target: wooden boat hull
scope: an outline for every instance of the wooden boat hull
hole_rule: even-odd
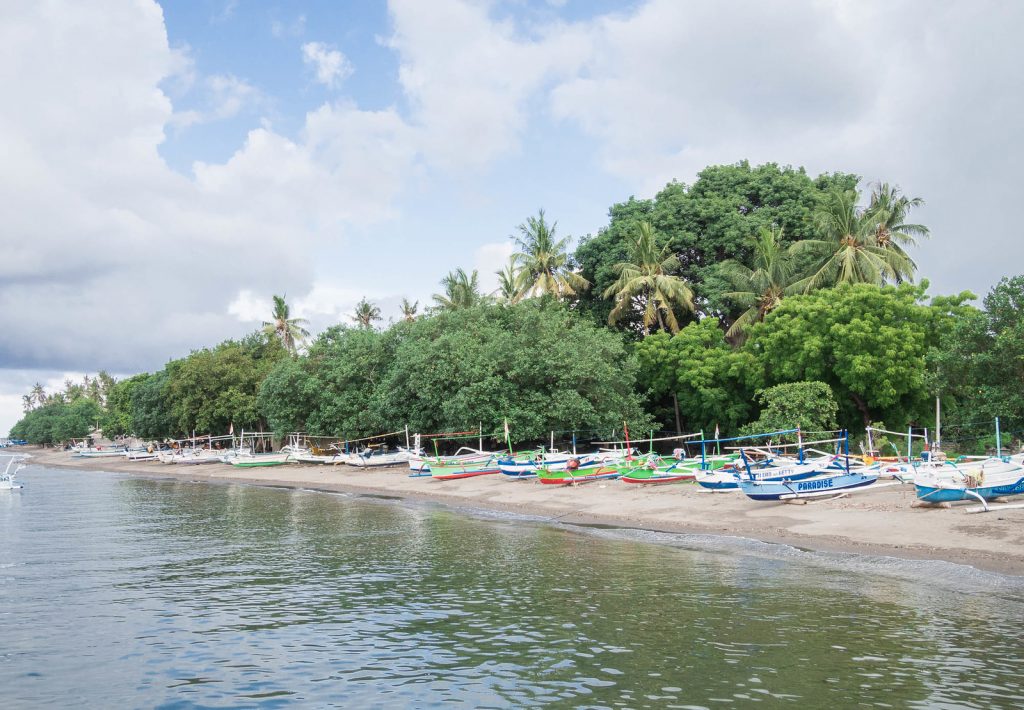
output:
[[[636,484],[658,484],[675,483],[693,481],[695,478],[695,473],[691,471],[679,473],[674,473],[659,471],[636,471],[622,474],[620,480],[625,483]]]
[[[499,473],[498,468],[490,468],[486,469],[480,469],[476,470],[470,469],[459,471],[437,472],[431,472],[431,477],[437,480],[455,480],[486,475],[491,475]]]
[[[618,478],[622,475],[617,469],[608,467],[599,467],[590,472],[584,471],[575,473],[568,471],[551,471],[544,469],[539,470],[537,475],[538,479],[542,484],[553,485],[570,485],[601,480],[610,480]]]
[[[953,502],[969,500],[977,501],[978,496],[986,500],[991,500],[997,498],[1024,494],[1024,476],[1016,481],[1001,485],[970,487],[938,487],[919,484],[915,484],[916,492],[918,499],[929,502]],[[971,491],[974,495],[966,491]]]
[[[772,480],[740,480],[739,487],[750,499],[761,501],[776,501],[789,499],[813,497],[852,490],[874,484],[878,478],[878,473],[841,473],[824,475],[820,474],[798,479]]]

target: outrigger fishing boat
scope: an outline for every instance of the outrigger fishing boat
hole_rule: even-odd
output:
[[[455,480],[486,475],[499,474],[501,470],[498,465],[498,458],[492,454],[489,458],[482,460],[460,462],[456,461],[447,464],[431,463],[429,475],[436,480]]]
[[[714,491],[739,491],[741,480],[768,481],[793,481],[813,477],[832,462],[832,455],[824,454],[821,458],[809,461],[804,458],[804,444],[799,428],[766,433],[710,440],[700,442],[702,466],[696,473],[695,481],[703,488]],[[761,445],[743,445],[735,447],[737,460],[730,462],[719,460],[717,467],[712,464],[706,467],[702,464],[710,458],[705,454],[707,445],[767,439],[771,440],[795,434],[797,439],[796,444],[772,443]],[[797,448],[797,456],[782,453],[793,447]],[[806,443],[810,444],[834,442],[836,438]]]
[[[918,499],[932,503],[965,501],[970,500],[981,501],[984,507],[986,502],[998,498],[1024,494],[1024,453],[1008,456],[1002,455],[1000,424],[996,417],[996,455],[976,461],[947,461],[919,473],[915,479],[915,488]]]
[[[0,490],[14,490],[23,488],[23,486],[15,481],[15,474],[25,465],[24,463],[30,456],[26,454],[6,454],[0,456],[0,464],[5,457],[7,460],[6,467],[0,475]]]
[[[559,470],[544,468],[538,469],[536,474],[537,478],[542,484],[555,485],[573,485],[601,480],[609,480],[618,478],[622,475],[617,466],[609,465],[602,465],[598,463],[592,467],[584,469],[582,465],[577,468],[563,468]]]
[[[722,456],[710,457],[702,463],[700,459],[664,459],[648,456],[647,461],[639,465],[635,463],[631,466],[622,468],[621,480],[626,483],[635,484],[657,484],[693,481],[703,472],[710,473],[723,467],[730,466],[739,458],[738,454],[730,454]]]
[[[742,472],[738,487],[751,499],[761,501],[782,501],[794,499],[836,495],[875,484],[880,476],[877,468],[863,467],[851,470],[848,446],[848,432],[843,432],[844,437],[838,441],[844,441],[844,453],[825,457],[810,463],[803,463],[803,448],[799,452],[801,462],[795,465],[774,466],[759,470],[760,477],[755,477],[742,448],[740,452],[746,471],[745,477]],[[805,475],[808,468],[812,471],[810,475]]]

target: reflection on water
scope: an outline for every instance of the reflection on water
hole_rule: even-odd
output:
[[[510,520],[480,520],[442,510],[306,492],[152,481],[34,468],[23,474],[26,489],[0,501],[0,686],[8,708],[45,705],[203,707],[301,704],[357,707],[432,706],[459,700],[467,706],[703,707],[759,701],[815,707],[854,705],[1013,707],[1024,703],[1018,671],[1024,661],[1023,605],[1014,595],[928,584],[762,556],[694,551]]]

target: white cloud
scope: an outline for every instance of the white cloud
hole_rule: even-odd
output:
[[[306,16],[302,14],[289,23],[286,23],[275,19],[271,24],[271,32],[274,37],[281,38],[290,36],[295,37],[301,36],[305,32],[306,22]]]
[[[514,246],[510,239],[506,241],[481,245],[474,253],[474,268],[478,270],[481,290],[485,293],[491,293],[498,289],[499,283],[497,273],[507,265],[509,258],[514,251]]]
[[[309,42],[302,45],[303,62],[314,68],[318,82],[330,88],[335,88],[353,73],[353,67],[343,53],[320,42]]]
[[[236,296],[228,305],[228,314],[233,316],[243,323],[262,322],[267,318],[271,310],[269,306],[271,298],[259,297],[249,289],[241,289]]]
[[[481,169],[497,158],[518,149],[518,142],[530,116],[528,101],[551,77],[573,73],[588,50],[578,32],[570,26],[552,25],[535,38],[523,37],[514,23],[492,20],[487,5],[448,0],[424,3],[413,0],[393,0],[389,4],[394,30],[386,44],[400,54],[399,80],[413,107],[413,123],[422,133],[420,139],[429,159],[454,170],[465,168]]]
[[[245,80],[229,74],[216,74],[205,77],[201,83],[203,110],[192,109],[174,112],[169,122],[176,127],[183,128],[196,124],[205,123],[232,118],[245,111],[251,111],[265,104],[265,97],[257,88]]]
[[[0,175],[0,217],[5,225],[0,276],[0,330],[11,335],[0,342],[0,368],[57,368],[71,366],[127,372],[152,368],[189,350],[250,331],[252,322],[239,323],[239,314],[255,318],[258,304],[239,301],[239,292],[307,294],[313,287],[317,245],[341,244],[349,226],[386,218],[407,177],[416,174],[417,153],[407,126],[393,110],[365,112],[349,104],[326,105],[308,114],[298,138],[288,138],[267,127],[252,130],[244,143],[225,164],[196,163],[193,179],[171,171],[157,152],[167,126],[173,125],[174,107],[158,86],[182,66],[180,53],[169,47],[160,9],[155,3],[112,3],[104,10],[31,4],[4,9],[0,30],[0,79],[5,101],[22,108],[0,113],[0,150],[5,156],[5,169]],[[224,117],[241,110],[254,91],[248,83],[223,74],[205,82],[215,98],[207,110]]]

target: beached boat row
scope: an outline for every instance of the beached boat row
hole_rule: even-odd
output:
[[[451,455],[426,455],[416,434],[411,445],[394,448],[360,441],[329,444],[322,449],[307,436],[296,433],[279,452],[256,450],[269,447],[269,434],[210,436],[175,442],[165,448],[92,448],[79,445],[72,449],[73,456],[92,458],[120,456],[130,460],[157,460],[164,464],[185,465],[224,463],[243,468],[278,466],[290,463],[351,466],[361,468],[409,466],[411,476],[447,481],[491,475],[520,480],[534,480],[548,486],[572,486],[597,481],[617,480],[637,486],[694,482],[703,489],[718,492],[740,492],[755,501],[779,501],[844,495],[879,485],[914,484],[918,499],[928,504],[969,500],[988,501],[1024,493],[1024,453],[1005,457],[997,445],[997,456],[947,460],[938,452],[927,450],[914,459],[908,443],[907,457],[893,460],[850,455],[848,433],[815,441],[804,441],[799,428],[741,437],[705,439],[699,434],[665,437],[657,441],[674,440],[699,449],[700,456],[688,456],[685,447],[676,448],[668,457],[652,452],[641,454],[628,441],[598,442],[607,446],[588,453],[560,451],[553,447],[521,452],[487,450],[481,447],[462,447]],[[831,451],[818,449],[813,446],[831,446]],[[880,479],[891,479],[893,483],[879,484]]]

